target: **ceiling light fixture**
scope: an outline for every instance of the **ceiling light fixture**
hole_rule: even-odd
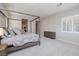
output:
[[[62,6],[62,3],[57,3],[58,8],[60,6]]]

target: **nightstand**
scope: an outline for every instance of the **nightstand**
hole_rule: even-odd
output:
[[[0,56],[6,56],[7,55],[6,52],[7,45],[3,44],[0,44]]]

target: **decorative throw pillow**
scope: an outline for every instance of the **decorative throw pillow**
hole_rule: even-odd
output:
[[[17,35],[22,34],[22,31],[21,30],[17,28],[13,28],[13,30]]]
[[[1,36],[2,39],[8,38],[5,36]]]
[[[13,30],[12,29],[8,29],[8,31],[10,34],[8,35],[13,36],[15,35],[15,34]]]
[[[9,38],[13,37],[13,35],[7,35],[7,38]]]

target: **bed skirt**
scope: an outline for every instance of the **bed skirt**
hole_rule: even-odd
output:
[[[9,47],[7,47],[6,51],[7,55],[10,53],[18,51],[22,49],[34,46],[39,45],[40,45],[40,41],[35,41],[37,42],[29,42],[21,46]]]

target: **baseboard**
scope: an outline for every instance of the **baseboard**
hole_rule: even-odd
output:
[[[64,42],[69,43],[76,45],[78,45],[79,47],[79,43],[74,42],[61,39],[57,39]]]

